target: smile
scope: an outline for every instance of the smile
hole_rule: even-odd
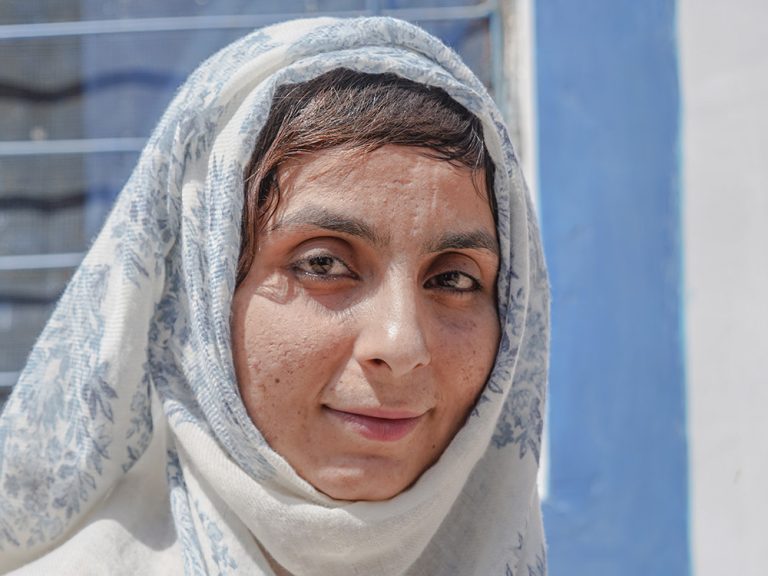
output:
[[[396,412],[388,412],[377,410],[360,410],[348,411],[338,410],[325,406],[327,413],[367,439],[376,441],[393,442],[401,439],[408,435],[419,423],[423,415],[400,411]]]

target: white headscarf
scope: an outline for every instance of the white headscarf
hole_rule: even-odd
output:
[[[77,272],[36,345],[0,420],[0,572],[22,567],[20,573],[273,574],[264,551],[294,575],[544,575],[545,554],[536,484],[544,405],[548,347],[548,288],[535,219],[505,125],[484,87],[451,50],[416,26],[387,17],[348,20],[316,19],[289,22],[256,31],[212,56],[186,82],[156,128],[105,226]],[[497,168],[495,186],[501,254],[498,288],[501,342],[493,371],[471,416],[438,460],[412,487],[387,502],[336,502],[313,488],[268,446],[246,412],[237,390],[230,343],[230,313],[239,251],[244,172],[278,85],[305,81],[339,66],[367,73],[392,72],[417,82],[440,87],[482,120],[487,147]]]

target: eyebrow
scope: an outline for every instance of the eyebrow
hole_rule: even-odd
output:
[[[288,228],[314,227],[362,238],[379,248],[385,246],[388,242],[388,238],[383,237],[371,226],[362,219],[339,214],[318,206],[308,205],[280,219],[270,228],[270,232],[277,231]],[[495,236],[484,230],[476,230],[468,232],[447,233],[440,237],[427,243],[424,247],[425,253],[435,253],[450,250],[475,249],[484,249],[498,256],[499,252],[498,243]]]
[[[269,231],[276,231],[286,228],[290,228],[311,226],[362,238],[380,248],[387,243],[386,239],[381,237],[369,224],[362,220],[354,217],[350,217],[329,211],[322,207],[310,205],[290,214],[276,222]]]
[[[495,255],[499,255],[498,243],[495,237],[484,230],[477,230],[469,232],[448,233],[437,239],[428,243],[425,247],[425,252],[434,253],[449,250],[476,249],[483,249],[489,251]]]

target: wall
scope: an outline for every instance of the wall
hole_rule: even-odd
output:
[[[686,328],[689,424],[691,543],[696,576],[740,575],[761,576],[768,574],[768,523],[768,334],[768,33],[768,4],[762,0],[680,0],[679,5],[679,38],[683,103],[684,231],[686,282]]]
[[[544,235],[553,284],[553,346],[550,407],[550,456],[545,515],[552,575],[630,575],[763,576],[768,573],[768,548],[765,543],[768,508],[768,99],[768,4],[761,0],[694,0],[634,2],[540,0],[535,6],[539,194]]]
[[[637,2],[606,0],[536,2],[536,35],[539,195],[545,250],[551,274],[553,320],[549,418],[549,483],[543,516],[549,540],[551,575],[601,576],[685,575],[689,572],[688,531],[688,484],[685,405],[685,371],[682,332],[679,158],[679,103],[674,1],[664,0]]]

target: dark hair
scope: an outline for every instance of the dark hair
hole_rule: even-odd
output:
[[[389,144],[417,147],[424,155],[466,167],[474,173],[484,170],[485,190],[495,217],[495,198],[493,193],[494,167],[484,143],[482,126],[479,120],[440,88],[423,85],[392,74],[368,74],[340,68],[305,82],[280,86],[274,96],[270,113],[245,171],[245,182],[241,248],[237,272],[237,285],[245,278],[253,260],[259,232],[279,203],[278,169],[283,162],[317,151],[338,147],[369,152]]]

